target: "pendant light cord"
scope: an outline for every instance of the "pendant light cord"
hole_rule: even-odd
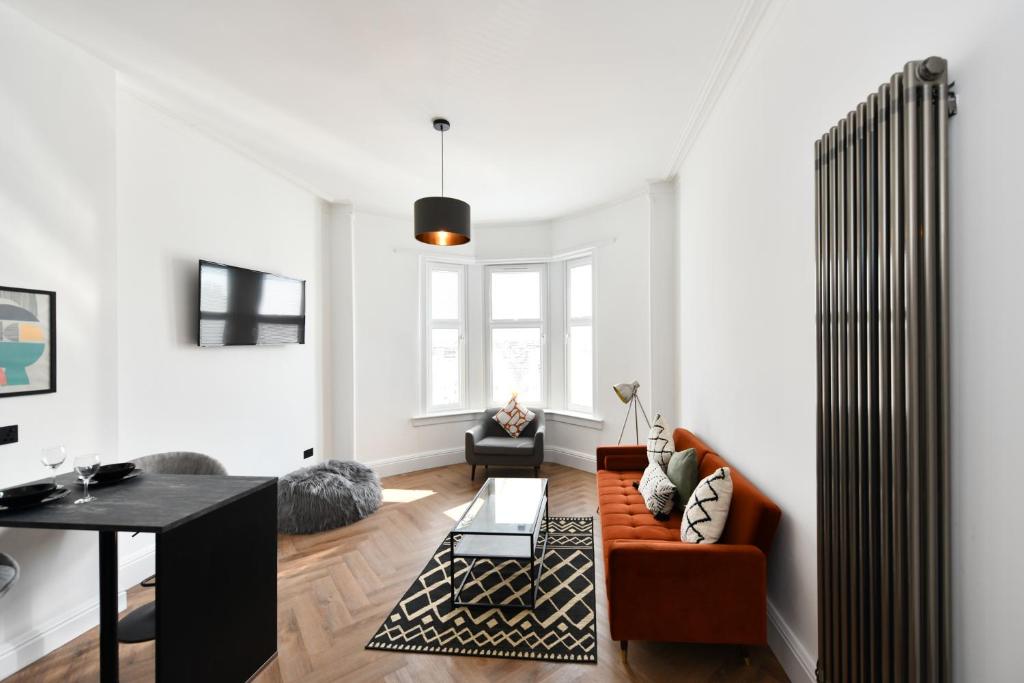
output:
[[[444,131],[443,129],[440,131],[441,135],[441,196],[444,197]]]

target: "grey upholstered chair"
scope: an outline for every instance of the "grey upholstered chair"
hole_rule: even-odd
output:
[[[134,460],[135,465],[144,471],[163,474],[204,475],[226,475],[227,471],[219,461],[212,457],[204,454],[192,452],[167,452],[143,456]]]
[[[13,585],[17,580],[20,573],[20,569],[18,564],[13,557],[4,553],[0,553],[0,597],[2,597]]]
[[[217,459],[204,454],[193,452],[166,452],[139,457],[132,461],[136,466],[145,472],[164,474],[193,475],[227,475],[226,469]],[[118,641],[128,643],[146,642],[155,638],[155,614],[156,604],[155,600],[137,608],[120,620],[118,624]],[[140,585],[144,587],[155,587],[156,574],[143,580]]]
[[[536,416],[527,426],[519,437],[511,438],[493,418],[499,409],[487,409],[476,425],[465,432],[465,455],[467,463],[471,465],[471,479],[475,479],[475,472],[477,465],[489,466],[514,467],[533,467],[535,477],[539,475],[539,468],[544,459],[544,443],[545,421],[543,410],[532,409]]]

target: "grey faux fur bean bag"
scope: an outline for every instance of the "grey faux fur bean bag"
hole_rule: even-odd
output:
[[[375,472],[367,466],[354,462],[332,460],[295,471],[280,478],[278,486],[278,527],[280,532],[292,534],[309,534],[351,524],[375,512],[383,502],[379,478]]]

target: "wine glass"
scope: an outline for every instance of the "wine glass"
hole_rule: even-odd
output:
[[[44,448],[41,452],[41,461],[43,465],[51,468],[51,472],[53,480],[53,484],[57,486],[56,475],[57,468],[65,462],[67,455],[67,451],[65,447],[61,445]]]
[[[95,499],[89,495],[89,485],[93,476],[96,474],[100,466],[100,458],[99,454],[87,454],[74,457],[74,467],[84,484],[84,497],[74,501],[75,504],[83,504]]]

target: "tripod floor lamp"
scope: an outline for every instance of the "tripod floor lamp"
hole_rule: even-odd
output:
[[[631,383],[622,383],[614,385],[613,389],[618,397],[622,402],[627,404],[627,410],[622,428],[620,432],[618,443],[621,444],[624,431],[628,423],[629,416],[631,409],[633,413],[636,438],[639,444],[639,437],[638,416],[637,407],[642,413],[649,429],[650,423],[639,397],[638,390],[640,386],[638,380]]]

